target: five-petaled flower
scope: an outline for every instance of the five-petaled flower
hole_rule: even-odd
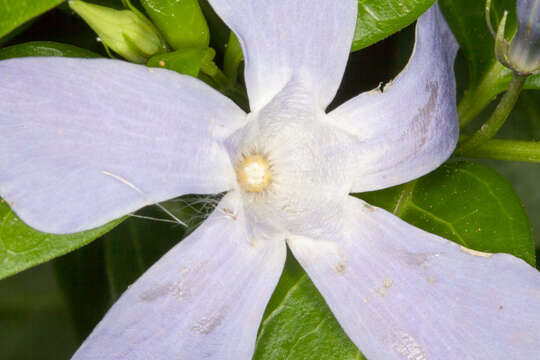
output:
[[[28,58],[0,62],[2,85],[0,92],[0,193],[26,223],[44,231],[65,234],[95,227],[147,205],[188,193],[226,193],[208,220],[149,269],[117,302],[73,357],[77,359],[248,359],[252,356],[258,324],[284,265],[287,245],[308,273],[348,335],[369,359],[522,359],[538,357],[540,350],[540,275],[520,259],[505,254],[489,255],[476,253],[414,227],[383,210],[371,206],[348,193],[380,189],[409,181],[434,169],[447,159],[456,145],[458,131],[452,66],[457,46],[436,5],[418,20],[415,49],[408,66],[391,85],[357,96],[329,113],[325,113],[342,77],[355,26],[358,0],[210,0],[211,5],[238,36],[245,55],[245,78],[252,112],[246,114],[228,99],[196,79],[170,72],[111,60]]]

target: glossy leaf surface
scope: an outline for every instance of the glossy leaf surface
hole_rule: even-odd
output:
[[[15,1],[11,0],[0,0],[0,38],[24,23],[29,20],[49,10],[63,2],[65,0],[19,0]]]
[[[120,223],[122,219],[114,221],[99,228],[74,234],[64,235],[58,235],[42,233],[31,228],[22,222],[11,210],[8,205],[4,200],[0,200],[0,279],[16,273],[35,265],[39,264],[74,250],[88,243],[102,235],[113,228]]]
[[[485,162],[491,167],[501,174],[512,183],[523,202],[529,216],[532,227],[533,236],[537,245],[537,259],[540,252],[540,215],[540,193],[538,190],[538,179],[540,179],[540,166],[534,163],[522,162],[500,161],[493,160]],[[508,139],[516,138],[528,141],[536,141],[540,140],[540,92],[534,91],[523,91],[516,106],[511,113],[509,118],[497,136],[501,138]],[[537,266],[540,270],[539,264],[537,260]]]
[[[409,25],[433,4],[435,0],[358,0],[358,17],[352,47],[352,51],[356,51],[373,44],[387,37]]]
[[[0,50],[0,60],[19,57],[40,56],[51,56],[74,57],[95,58],[101,56],[88,50],[71,45],[49,41],[34,41],[11,46],[1,49]]]
[[[535,266],[534,250],[529,221],[520,199],[506,179],[486,166],[472,162],[446,163],[433,173],[412,182],[382,191],[362,194],[362,198],[370,203],[386,209],[397,215],[406,221],[429,232],[434,233],[466,247],[481,251],[493,253],[503,252],[512,254],[524,260],[530,264]]]

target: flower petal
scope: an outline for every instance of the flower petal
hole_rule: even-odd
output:
[[[225,196],[209,218],[191,235],[166,254],[129,288],[114,305],[74,356],[74,360],[101,360],[124,359],[136,360],[159,359],[184,359],[249,360],[253,353],[257,331],[266,305],[279,279],[286,256],[286,249],[284,241],[253,241],[248,234],[240,196],[233,192]]]
[[[320,291],[346,332],[366,356],[371,359],[524,359],[537,357],[540,341],[540,273],[518,258],[505,254],[487,254],[473,251],[407,224],[384,210],[370,206],[359,199],[348,198],[343,232],[330,239],[317,240],[290,237],[289,245]]]
[[[330,119],[338,126],[356,136],[358,140],[357,148],[351,149],[357,156],[360,170],[353,186],[353,192],[361,192],[384,188],[406,182],[428,173],[437,167],[449,157],[456,145],[458,132],[453,64],[457,48],[455,40],[444,20],[436,4],[417,20],[415,49],[408,65],[392,84],[385,87],[382,92],[378,89],[357,96],[330,113]]]
[[[246,115],[231,101],[194,78],[159,69],[153,69],[118,61],[57,58],[25,58],[0,62],[0,74],[2,78],[0,118],[0,193],[24,221],[42,231],[57,233],[77,232],[98,226],[147,205],[188,193],[217,193],[231,188],[235,180],[234,170],[221,142],[227,135],[243,125]]]
[[[242,46],[245,62],[245,77],[252,111],[259,110],[292,79],[303,82],[305,87],[313,90],[320,108],[324,109],[334,97],[342,77],[352,42],[357,13],[357,0],[313,0],[308,2],[297,0],[275,0],[271,1],[249,0],[240,1],[234,0],[209,0],[213,8],[236,34]]]

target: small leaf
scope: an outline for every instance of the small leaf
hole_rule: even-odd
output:
[[[508,252],[534,265],[534,249],[528,219],[519,199],[512,187],[504,178],[486,166],[471,162],[447,163],[434,172],[410,183],[380,191],[357,195],[370,203],[386,209],[398,215],[411,224],[477,250],[489,252]],[[291,359],[364,359],[340,327],[323,299],[298,263],[289,255],[284,272],[268,306],[260,328],[254,360]]]
[[[27,21],[53,8],[63,2],[65,0],[0,0],[0,38],[7,34]]]
[[[160,67],[175,71],[179,73],[197,77],[205,60],[209,59],[211,60],[215,55],[215,51],[210,48],[191,48],[189,49],[184,49],[162,54],[155,55],[148,60],[147,66],[152,67]]]
[[[387,37],[411,24],[415,20],[433,4],[436,0],[358,0],[358,15],[356,27],[351,51],[356,51],[373,44]]]
[[[47,261],[76,249],[92,241],[110,230],[120,223],[123,219],[116,220],[105,225],[99,228],[79,233],[64,235],[58,235],[42,233],[30,227],[24,223],[16,216],[5,201],[0,199],[0,279],[7,277],[30,267]]]

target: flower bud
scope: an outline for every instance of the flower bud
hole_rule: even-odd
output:
[[[111,8],[93,4],[86,3],[79,0],[71,0],[68,5],[80,16],[85,20],[88,24],[99,36],[104,45],[130,61],[137,63],[145,63],[148,58],[166,49],[165,44],[158,31],[154,27],[151,22],[142,15],[129,10],[116,10]]]
[[[540,70],[540,0],[518,0],[516,5],[517,7],[518,30],[510,45],[508,55],[508,60],[515,70],[523,74],[531,74]]]
[[[209,44],[210,36],[208,26],[199,4],[197,0],[183,0],[179,1],[163,0],[140,0],[147,13],[154,23],[160,30],[170,46],[175,49],[196,48],[206,48]]]

